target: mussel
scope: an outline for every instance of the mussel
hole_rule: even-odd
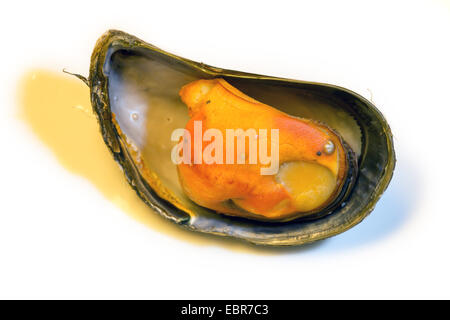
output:
[[[92,55],[89,78],[84,80],[90,86],[92,106],[99,122],[104,141],[123,170],[128,181],[145,203],[166,218],[190,230],[237,238],[264,245],[298,245],[326,238],[342,232],[357,224],[369,214],[390,182],[395,165],[395,156],[390,128],[383,116],[372,103],[355,93],[337,86],[278,78],[222,69],[189,60],[166,52],[131,35],[111,29],[98,40]],[[270,123],[267,127],[283,127],[279,132],[281,166],[275,173],[255,182],[257,175],[248,173],[255,168],[260,169],[265,166],[258,166],[226,173],[217,169],[205,179],[194,173],[192,163],[173,163],[175,146],[183,146],[190,124],[194,125],[193,119],[204,118],[207,111],[209,119],[216,116],[215,126],[247,129],[252,126],[259,129]],[[319,188],[312,182],[308,182],[307,188],[316,188],[313,195],[308,198],[300,192],[305,185],[298,186],[296,174],[307,175],[312,171],[311,177],[320,176]],[[221,108],[236,108],[228,111],[230,116],[219,115]],[[248,148],[241,155],[244,162],[250,157]],[[184,127],[183,134],[174,139],[173,133]],[[239,159],[239,152],[235,152],[233,159]],[[224,187],[227,182],[233,187]],[[188,160],[194,157],[191,153]]]

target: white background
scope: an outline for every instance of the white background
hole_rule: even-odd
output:
[[[0,298],[218,298],[231,299],[368,298],[450,298],[449,253],[450,213],[449,175],[450,7],[450,1],[306,1],[186,1],[127,1],[24,2],[13,1],[3,5],[1,16],[0,125],[1,146],[0,169]],[[64,68],[87,75],[90,55],[97,38],[109,28],[121,29],[172,53],[220,67],[276,76],[337,84],[353,90],[372,100],[387,118],[392,128],[398,160],[393,181],[372,214],[352,230],[330,239],[300,248],[273,250],[192,234],[157,217],[149,209],[146,223],[118,205],[121,194],[113,202],[87,177],[67,169],[51,149],[20,116],[19,83],[24,75],[35,69],[59,72]],[[106,157],[105,167],[116,170],[116,165]]]

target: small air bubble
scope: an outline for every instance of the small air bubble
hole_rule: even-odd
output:
[[[335,149],[335,145],[334,144],[331,140],[328,140],[324,147],[324,152],[329,155],[333,153]]]
[[[139,115],[138,114],[134,112],[134,113],[131,114],[131,118],[136,121],[139,119]]]

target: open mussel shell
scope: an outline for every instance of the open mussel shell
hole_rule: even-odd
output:
[[[128,181],[145,203],[166,218],[190,230],[247,240],[255,244],[272,245],[298,245],[326,238],[341,233],[363,220],[372,210],[391,180],[395,164],[395,157],[390,129],[385,119],[372,103],[355,93],[343,88],[331,85],[278,78],[216,68],[173,55],[124,32],[112,30],[105,33],[98,41],[92,55],[88,84],[91,90],[91,102],[99,121],[104,141],[123,170]],[[358,161],[358,172],[350,195],[329,214],[316,219],[302,219],[281,223],[256,221],[222,215],[195,204],[183,193],[178,179],[176,166],[171,160],[171,149],[177,142],[171,140],[171,133],[178,128],[184,128],[189,119],[187,107],[179,99],[179,91],[182,86],[196,79],[211,79],[220,77],[253,98],[277,108],[291,115],[320,121],[339,132],[355,153]]]

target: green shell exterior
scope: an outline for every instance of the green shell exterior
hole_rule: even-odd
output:
[[[359,223],[372,211],[391,180],[395,165],[395,156],[391,132],[388,124],[383,116],[370,101],[347,89],[331,85],[279,78],[222,69],[199,63],[168,53],[129,34],[115,30],[109,30],[98,40],[92,55],[88,83],[90,88],[92,105],[99,122],[104,141],[123,170],[128,181],[143,201],[159,214],[189,230],[237,238],[251,242],[255,244],[281,246],[306,244],[342,233]],[[346,104],[347,112],[351,112],[361,128],[363,137],[362,152],[359,161],[360,172],[353,191],[345,205],[332,214],[316,220],[303,220],[284,223],[269,223],[236,218],[217,214],[202,218],[191,219],[191,216],[160,197],[150,187],[142,177],[136,167],[112,120],[108,90],[108,78],[102,71],[111,50],[118,49],[154,51],[185,64],[210,77],[215,77],[256,79],[262,81],[278,82],[291,86],[296,86],[335,97]]]

